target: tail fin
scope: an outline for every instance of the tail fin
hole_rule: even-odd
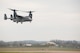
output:
[[[8,15],[4,14],[4,20],[7,20],[7,16]]]

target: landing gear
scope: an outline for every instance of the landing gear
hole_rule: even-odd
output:
[[[18,20],[16,23],[18,24]]]
[[[21,20],[21,25],[23,23]]]

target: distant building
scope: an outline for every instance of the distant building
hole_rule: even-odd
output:
[[[47,44],[57,45],[55,44],[57,43],[51,42],[47,42]]]
[[[33,44],[24,44],[24,46],[29,47],[33,46],[31,45]]]
[[[40,44],[43,46],[47,46],[52,47],[57,46],[59,45],[53,42],[50,41],[48,42]]]
[[[53,42],[49,41],[48,43],[47,41],[47,45],[52,46],[57,46],[59,45]]]

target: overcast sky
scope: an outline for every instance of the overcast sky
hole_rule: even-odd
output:
[[[0,0],[0,40],[9,41],[27,40],[34,40],[47,41],[56,39],[61,40],[76,40],[80,41],[80,0]],[[13,12],[7,9],[9,8],[21,10],[27,11],[30,10],[28,11],[32,10],[36,12],[34,13],[33,14],[33,21],[31,23],[27,22],[22,23],[24,24],[18,23],[18,24],[10,20],[4,20],[4,13],[6,13],[9,18],[11,13],[12,15],[13,13]],[[23,16],[28,16],[28,13],[18,12],[16,13]]]

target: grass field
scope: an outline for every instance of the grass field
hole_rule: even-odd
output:
[[[43,47],[25,47],[23,48],[0,48],[0,51],[46,51],[44,50],[51,51],[80,51],[80,49],[68,48],[55,48]]]
[[[48,52],[44,51],[46,52],[0,52],[1,53],[80,53],[80,51],[58,51]]]
[[[0,52],[1,53],[47,53],[45,52]]]
[[[0,48],[0,53],[80,53],[80,49],[67,48],[55,48],[43,47],[27,47],[23,48]]]

